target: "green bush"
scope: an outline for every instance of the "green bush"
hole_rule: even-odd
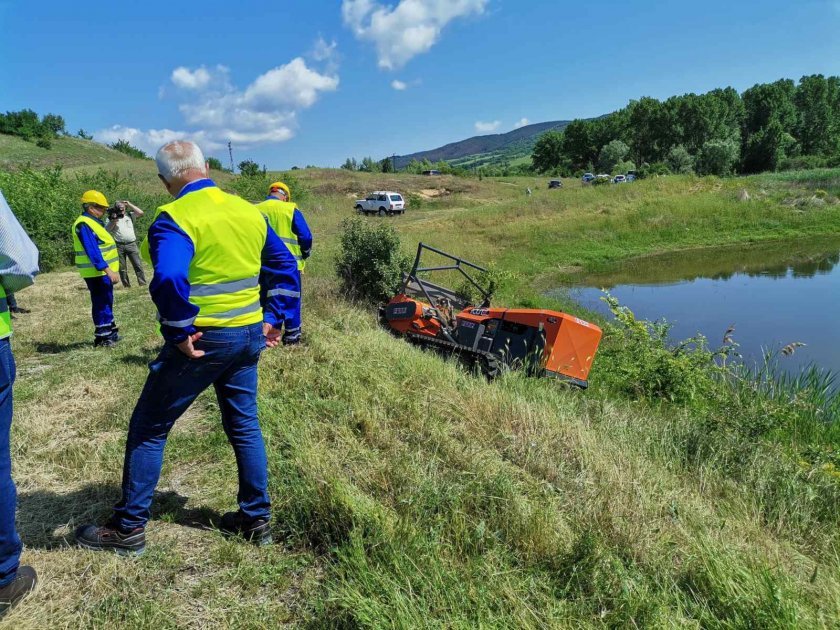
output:
[[[637,319],[629,308],[621,306],[616,298],[609,295],[603,298],[616,319],[606,327],[606,336],[609,341],[602,347],[602,361],[609,364],[611,368],[608,374],[602,375],[617,389],[635,399],[662,400],[679,403],[698,403],[701,407],[715,390],[715,380],[713,372],[715,354],[708,349],[705,339],[701,336],[691,338],[671,347],[668,339],[669,325],[664,322],[650,322]]]
[[[671,171],[676,174],[692,174],[694,171],[694,158],[683,145],[678,145],[671,148],[667,157],[667,162]]]
[[[739,158],[739,147],[733,140],[712,140],[704,144],[697,159],[696,169],[698,174],[703,175],[711,175],[724,176],[731,175],[734,171]]]
[[[135,147],[125,140],[121,139],[107,146],[111,148],[132,157],[142,159],[151,159],[143,151]]]
[[[393,227],[381,222],[371,223],[359,217],[353,217],[342,222],[341,248],[336,264],[336,271],[341,283],[343,292],[350,298],[376,303],[388,300],[402,280],[402,273],[409,270],[410,260],[401,252],[399,236]]]

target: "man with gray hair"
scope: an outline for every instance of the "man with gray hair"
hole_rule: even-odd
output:
[[[158,209],[141,250],[154,271],[149,290],[158,312],[165,347],[150,365],[149,376],[130,420],[123,473],[122,497],[105,526],[87,525],[76,530],[77,543],[87,549],[139,555],[145,548],[145,534],[153,493],[160,477],[165,442],[174,423],[206,388],[214,386],[222,418],[222,424],[237,459],[239,486],[239,511],[224,514],[218,526],[225,535],[239,535],[256,544],[270,544],[270,503],[267,491],[267,456],[257,414],[257,365],[262,350],[279,345],[284,310],[279,298],[295,283],[298,263],[255,206],[218,188],[211,179],[201,151],[193,142],[177,141],[163,146],[156,155],[160,181],[175,200]]]

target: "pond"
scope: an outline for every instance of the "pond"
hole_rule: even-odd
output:
[[[840,238],[834,237],[715,249],[695,250],[633,259],[610,271],[583,277],[576,287],[555,290],[566,293],[584,306],[605,314],[610,312],[601,299],[605,288],[640,318],[651,320],[665,319],[673,325],[671,337],[677,341],[702,332],[713,348],[720,347],[727,328],[735,326],[734,337],[746,362],[760,361],[765,350],[778,350],[791,342],[805,343],[793,355],[780,360],[781,367],[790,373],[812,363],[840,373]]]

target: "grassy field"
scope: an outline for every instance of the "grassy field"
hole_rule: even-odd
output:
[[[560,192],[533,178],[486,180],[373,175],[312,169],[294,173],[309,192],[302,206],[316,234],[316,253],[305,274],[304,348],[268,350],[261,365],[260,414],[268,445],[277,546],[259,549],[223,539],[209,524],[216,514],[235,507],[236,469],[211,395],[202,396],[176,425],[169,443],[146,555],[131,561],[73,549],[70,534],[80,523],[106,517],[118,494],[126,426],[159,342],[149,296],[139,288],[117,291],[117,318],[126,339],[112,353],[92,350],[87,292],[74,271],[47,274],[18,298],[35,312],[17,319],[14,346],[19,365],[13,458],[20,496],[19,525],[26,547],[23,560],[38,567],[43,581],[35,595],[0,622],[1,628],[263,628],[289,625],[315,628],[522,627],[836,628],[840,617],[840,450],[837,427],[813,421],[808,397],[775,399],[746,386],[728,389],[707,379],[704,371],[620,329],[610,329],[587,393],[512,374],[490,384],[393,338],[378,328],[371,308],[342,300],[332,269],[342,220],[352,214],[353,197],[375,189],[399,189],[414,202],[405,216],[386,220],[399,230],[407,253],[421,240],[509,272],[498,303],[550,303],[541,292],[581,271],[598,271],[630,256],[730,243],[838,233],[838,172],[814,176],[771,176],[727,181],[678,177],[598,189],[571,182]],[[688,381],[671,399],[626,389],[641,363],[659,364]],[[152,164],[127,165],[138,189],[157,195]],[[744,187],[753,199],[737,201]]]

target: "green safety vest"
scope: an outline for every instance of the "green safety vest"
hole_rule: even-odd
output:
[[[292,225],[296,204],[292,202],[285,202],[274,199],[267,199],[256,206],[267,218],[272,228],[284,243],[297,261],[298,269],[303,270],[305,266],[305,262],[302,256],[301,248],[297,237],[292,230]]]
[[[0,339],[4,339],[12,335],[11,322],[11,316],[6,299],[6,293],[4,288],[0,285]]]
[[[263,316],[260,298],[259,277],[262,265],[262,253],[267,237],[267,228],[265,219],[255,206],[236,196],[228,194],[214,186],[197,190],[158,208],[154,218],[165,212],[193,242],[194,250],[188,273],[190,288],[190,302],[200,309],[195,319],[174,322],[162,320],[162,324],[178,328],[195,327],[239,327],[262,322]],[[141,255],[151,265],[148,239],[141,244]]]
[[[82,278],[91,278],[105,276],[107,272],[97,270],[85,251],[78,234],[78,225],[84,224],[91,228],[100,241],[99,248],[105,263],[115,272],[119,272],[120,268],[117,248],[114,238],[99,222],[92,218],[81,214],[74,223],[72,229],[74,248],[74,262]]]

